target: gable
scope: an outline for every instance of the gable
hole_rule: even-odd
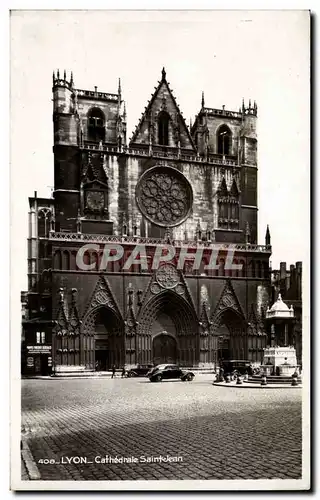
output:
[[[239,314],[244,319],[244,315],[241,306],[233,288],[230,279],[228,279],[225,284],[224,288],[211,318],[212,321],[216,320],[226,309],[230,309],[234,311]]]
[[[166,74],[164,68],[162,71],[162,78],[159,84],[151,98],[136,128],[130,141],[130,146],[138,145],[155,146],[164,144],[159,141],[160,128],[159,124],[161,115],[168,117],[168,147],[179,147],[180,142],[180,149],[188,149],[195,152],[195,147],[189,131],[184,119],[166,79]]]
[[[89,183],[94,181],[102,183],[107,184],[107,176],[104,170],[103,165],[103,155],[100,153],[93,153],[89,152],[83,156],[82,161],[83,166],[82,169],[82,181],[84,184]]]

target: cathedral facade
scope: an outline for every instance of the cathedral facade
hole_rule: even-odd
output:
[[[263,318],[269,304],[270,286],[269,258],[272,253],[268,228],[264,246],[257,243],[257,105],[243,102],[238,111],[205,107],[203,95],[200,109],[193,123],[187,125],[178,106],[163,69],[158,83],[129,141],[127,137],[126,111],[120,84],[117,93],[75,89],[73,76],[53,74],[53,125],[54,189],[51,198],[29,197],[28,290],[25,296],[27,314],[23,322],[23,364],[25,372],[89,372],[139,364],[177,363],[190,367],[215,367],[221,359],[244,359],[260,363],[267,340]]]

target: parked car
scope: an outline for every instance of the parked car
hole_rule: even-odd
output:
[[[180,379],[183,381],[192,381],[195,375],[193,372],[181,369],[178,365],[168,364],[163,364],[157,366],[151,370],[148,374],[149,380],[152,382],[159,382],[163,380],[172,379]]]
[[[233,374],[238,375],[236,374],[242,375],[246,374],[251,375],[252,373],[252,366],[250,361],[246,360],[226,360],[222,361],[222,365],[225,374]]]
[[[130,369],[127,373],[127,377],[138,377],[147,376],[148,372],[153,368],[153,365],[138,365],[135,367]]]

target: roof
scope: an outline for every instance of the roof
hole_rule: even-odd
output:
[[[293,318],[294,316],[294,311],[292,305],[291,306],[289,310],[289,308],[282,300],[281,294],[279,293],[277,300],[272,306],[270,309],[267,309],[266,314],[266,318]]]
[[[155,87],[155,91],[152,95],[150,100],[137,125],[131,137],[130,144],[135,143],[137,139],[142,128],[143,123],[149,118],[153,106],[162,86],[166,87],[171,100],[180,118],[185,134],[186,134],[191,147],[195,152],[196,150],[194,143],[189,130],[184,119],[171,89],[170,88],[166,78],[166,72],[164,68],[162,70],[162,79],[158,82],[158,86]]]

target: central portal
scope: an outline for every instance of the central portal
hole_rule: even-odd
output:
[[[142,364],[150,364],[148,363],[161,364],[165,363],[172,364],[178,364],[182,366],[192,366],[197,364],[199,358],[197,346],[197,319],[194,311],[190,304],[178,293],[168,289],[162,292],[158,292],[146,305],[139,318],[138,335],[138,362]],[[172,275],[170,275],[166,282],[163,280],[162,284],[172,284]],[[174,287],[179,285],[173,283]]]
[[[177,362],[177,343],[174,337],[166,333],[168,332],[164,332],[156,336],[153,340],[153,361],[154,365],[163,364],[165,363],[174,364]]]
[[[178,351],[176,338],[176,326],[171,316],[163,312],[160,312],[157,317],[152,326],[153,348],[153,364],[155,365],[167,363],[174,364],[178,361]]]

